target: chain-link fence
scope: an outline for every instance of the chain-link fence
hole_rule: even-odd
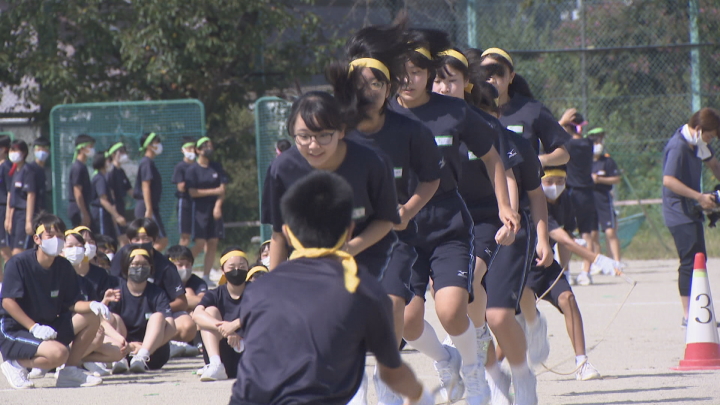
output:
[[[77,104],[58,105],[52,109],[50,120],[51,157],[54,189],[52,194],[53,198],[54,212],[69,224],[67,215],[69,180],[69,173],[75,151],[75,138],[81,134],[88,134],[96,140],[95,149],[99,152],[104,151],[117,142],[124,142],[131,161],[122,166],[134,187],[139,162],[142,157],[139,140],[144,133],[155,132],[161,137],[165,151],[154,159],[162,179],[162,194],[160,206],[161,215],[172,244],[178,242],[179,236],[177,216],[176,187],[171,181],[174,166],[182,159],[181,149],[183,136],[191,136],[197,139],[205,135],[204,105],[199,100],[173,100],[171,101],[151,101]],[[125,203],[130,218],[133,214],[135,203],[131,191]],[[92,161],[87,161],[91,173]]]

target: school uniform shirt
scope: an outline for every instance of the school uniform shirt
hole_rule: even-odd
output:
[[[244,338],[245,349],[239,360],[237,378],[232,390],[231,404],[346,404],[357,391],[365,371],[366,351],[372,351],[378,363],[390,368],[399,368],[402,363],[394,335],[390,300],[377,281],[368,274],[359,274],[361,281],[355,293],[350,293],[345,289],[342,265],[336,259],[327,257],[318,259],[301,258],[280,264],[276,269],[249,285],[244,292],[240,312],[242,326],[238,333]]]
[[[395,97],[391,98],[388,104],[388,109],[419,122],[429,129],[435,138],[436,143],[442,152],[443,162],[440,185],[435,195],[440,195],[457,189],[457,185],[462,173],[462,153],[460,149],[461,143],[465,143],[467,149],[479,157],[483,156],[493,148],[495,132],[488,122],[472,110],[468,104],[463,100],[434,93],[429,93],[429,102],[414,108],[406,108],[401,106]]]
[[[200,305],[206,308],[213,307],[217,308],[221,315],[223,320],[228,322],[236,320],[240,318],[240,306],[242,298],[234,299],[229,293],[227,284],[223,284],[214,289],[208,290],[207,291],[201,300],[199,304]]]
[[[537,189],[542,186],[541,179],[544,174],[544,170],[536,153],[530,142],[519,134],[505,129],[505,135],[510,139],[512,144],[516,147],[518,152],[523,158],[522,162],[512,168],[518,186],[519,194],[519,207],[522,209],[530,209],[530,203],[528,191]]]
[[[582,138],[580,139],[574,138],[569,140],[565,143],[565,147],[570,157],[567,166],[567,174],[566,183],[568,187],[577,188],[594,188],[595,184],[592,179],[593,155],[593,151],[594,141],[589,138]]]
[[[11,178],[9,174],[12,167],[12,163],[7,159],[0,164],[0,205],[6,205],[8,198],[8,194],[10,190],[11,182]]]
[[[68,194],[69,202],[72,203],[69,208],[69,213],[72,217],[73,214],[79,213],[79,209],[76,203],[74,193],[74,186],[81,186],[81,191],[85,205],[88,207],[92,198],[92,187],[88,169],[85,163],[78,160],[75,160],[70,169],[70,186],[68,189]]]
[[[49,200],[47,198],[47,180],[46,175],[45,168],[39,165],[37,162],[34,161],[26,164],[26,165],[33,170],[35,175],[36,203],[36,211],[44,210],[47,212],[52,211],[48,209]]]
[[[188,279],[185,284],[185,288],[190,288],[197,295],[208,292],[208,286],[206,282],[201,278],[194,274],[192,274]]]
[[[150,181],[151,200],[153,211],[158,211],[162,190],[162,179],[160,173],[152,159],[146,156],[141,159],[139,165],[134,190],[133,196],[135,200],[143,200],[142,183],[144,181]]]
[[[135,245],[137,244],[127,244],[119,249],[111,262],[110,275],[115,277],[122,278],[121,263],[121,259],[125,254],[128,249],[134,249],[139,247],[146,250],[152,254],[154,269],[154,274],[150,277],[149,281],[155,284],[164,290],[171,302],[185,293],[185,289],[176,267],[167,257],[153,248],[151,244]]]
[[[115,205],[115,200],[111,189],[109,186],[107,179],[102,173],[98,173],[93,176],[91,181],[93,190],[93,199],[91,203],[92,206],[98,207],[104,210],[101,203],[101,196],[105,195],[111,205]]]
[[[195,163],[188,163],[183,160],[178,163],[175,167],[173,171],[172,179],[172,183],[176,185],[180,183],[186,182],[186,173],[188,168]],[[186,184],[185,192],[176,191],[176,197],[179,199],[185,200],[189,202],[191,197],[188,192],[188,188]]]
[[[620,175],[618,167],[615,161],[611,158],[609,154],[605,154],[600,156],[597,160],[593,162],[592,169],[592,173],[600,177],[615,177]],[[600,184],[596,183],[594,187],[595,191],[604,192],[610,192],[613,186],[608,184]]]
[[[126,217],[125,199],[128,193],[131,188],[131,184],[124,169],[113,166],[106,174],[107,184],[113,195],[115,208],[121,216]]]
[[[10,203],[12,207],[18,210],[26,210],[27,206],[27,195],[30,193],[37,193],[36,182],[36,173],[34,169],[26,164],[14,173],[12,177],[10,196]]]
[[[144,291],[140,296],[136,296],[131,293],[127,286],[127,282],[121,282],[119,288],[121,291],[121,299],[116,302],[110,302],[109,307],[110,311],[120,316],[127,327],[127,339],[134,338],[140,340],[143,338],[148,320],[154,313],[161,312],[165,318],[172,317],[172,312],[170,308],[170,302],[164,291],[156,285],[148,282]]]
[[[14,298],[20,307],[35,323],[48,324],[52,322],[61,314],[68,312],[75,303],[82,300],[74,268],[65,258],[57,256],[49,268],[45,269],[37,262],[36,249],[30,249],[13,256],[7,263],[5,267],[1,294],[3,298]],[[10,318],[9,314],[0,305],[0,315],[4,318]]]
[[[110,276],[107,270],[93,264],[90,264],[88,272],[83,278],[87,281],[92,288],[96,296],[99,297],[98,301],[102,300],[107,289],[117,288],[118,280]]]
[[[193,189],[210,189],[219,187],[222,184],[226,184],[230,181],[219,162],[210,161],[207,167],[202,166],[196,162],[190,165],[185,172],[185,184],[186,190]],[[218,198],[217,196],[193,197],[194,207],[194,211],[205,212],[212,212]]]
[[[552,203],[548,201],[547,205],[548,213],[548,232],[562,228],[573,220],[572,214],[570,211],[570,199],[567,193],[563,192],[557,200]],[[550,239],[551,244],[553,247],[556,242],[551,238]]]
[[[405,204],[414,193],[417,182],[431,182],[439,179],[441,174],[441,154],[430,131],[419,123],[392,111],[386,111],[384,124],[380,130],[372,134],[367,134],[357,130],[349,131],[345,138],[372,148],[387,160],[391,166],[395,181],[397,197],[400,204]]]
[[[675,132],[664,149],[663,176],[672,176],[694,191],[701,192],[702,160],[696,156],[696,149],[690,146],[681,133],[682,127]],[[676,194],[666,187],[662,187],[662,202],[663,214],[666,226],[670,227],[695,222],[701,223],[703,219],[701,215],[694,214],[694,201]],[[707,160],[712,158],[712,154]]]
[[[501,115],[499,120],[505,127],[514,132],[521,134],[524,138],[529,140],[537,153],[544,149],[544,153],[550,153],[559,147],[563,146],[571,137],[559,124],[550,111],[541,102],[516,94],[508,102],[500,108]]]

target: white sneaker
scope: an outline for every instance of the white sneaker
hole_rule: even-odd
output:
[[[89,375],[83,372],[80,368],[72,366],[67,366],[58,371],[58,377],[56,383],[56,387],[87,387],[100,385],[104,381],[99,377]]]
[[[367,405],[367,401],[368,381],[367,375],[363,371],[363,376],[361,384],[356,393],[347,405]]]
[[[518,378],[513,381],[515,396],[515,405],[537,405],[538,401],[536,387],[537,382],[535,374],[530,370],[526,375],[521,378]]]
[[[483,365],[477,364],[462,367],[462,373],[466,391],[466,401],[468,405],[490,405],[491,393],[490,388],[485,377],[485,369]]]
[[[129,370],[134,373],[143,373],[148,370],[147,363],[150,359],[146,356],[135,355],[131,358]]]
[[[580,272],[576,278],[576,284],[582,286],[588,286],[592,284],[592,279],[590,275],[586,272]]]
[[[576,374],[576,380],[585,381],[590,380],[597,379],[601,378],[601,376],[597,369],[587,360]]]
[[[201,377],[200,380],[204,382],[211,381],[227,380],[228,378],[224,366],[221,362],[220,364],[208,364]]]
[[[600,273],[605,274],[602,267],[595,265],[597,264],[591,263],[590,270],[590,275],[594,276],[597,275],[602,274]]]
[[[208,363],[201,368],[197,370],[196,374],[201,377],[207,369],[209,365]]]
[[[491,393],[491,401],[492,405],[512,405],[509,394],[511,382],[510,376],[504,372],[501,372],[501,377],[497,380],[492,377],[490,373],[486,373],[487,380]]]
[[[195,357],[199,355],[200,351],[198,347],[196,346],[191,344],[187,344],[185,348],[184,357]]]
[[[403,405],[403,401],[402,397],[398,395],[387,386],[381,379],[379,375],[379,371],[377,365],[376,365],[373,376],[374,381],[376,389],[378,400],[377,405]]]
[[[550,350],[550,346],[547,333],[547,322],[541,312],[537,311],[537,315],[536,322],[534,326],[527,324],[525,328],[526,332],[529,363],[531,367],[541,364],[546,361],[549,356]]]
[[[128,363],[126,358],[124,358],[117,362],[113,362],[111,372],[114,376],[114,374],[121,374],[127,372],[129,369]]]
[[[98,362],[83,362],[83,367],[90,372],[95,376],[100,377],[107,376],[111,374],[110,370],[105,367],[104,363]]]
[[[170,341],[170,358],[173,358],[183,356],[185,353],[187,343],[184,342]]]
[[[13,388],[18,389],[26,389],[34,387],[34,383],[28,379],[28,374],[27,369],[12,361],[4,361],[0,366],[0,368],[5,376],[8,382]]]
[[[486,323],[482,327],[476,328],[476,332],[477,356],[477,364],[484,366],[487,361],[487,354],[490,342],[492,342],[492,336]]]
[[[28,379],[37,379],[44,378],[47,372],[48,371],[43,369],[37,368],[33,368],[29,373],[27,376]]]
[[[452,346],[444,345],[450,356],[449,360],[445,361],[433,362],[435,369],[440,380],[440,392],[444,401],[453,403],[459,401],[463,396],[465,389],[464,384],[460,375],[461,359],[459,352]]]
[[[587,247],[587,243],[584,239],[580,238],[576,238],[575,240],[574,238],[575,243],[583,247]]]

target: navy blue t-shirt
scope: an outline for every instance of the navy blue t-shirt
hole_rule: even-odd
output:
[[[68,191],[69,202],[76,203],[73,188],[80,185],[83,198],[86,208],[88,208],[92,198],[92,187],[88,169],[85,163],[77,160],[71,165],[70,176],[70,184]]]
[[[600,155],[599,158],[593,162],[592,173],[600,177],[615,177],[620,175],[618,167],[615,161],[611,158],[609,154]],[[611,191],[613,186],[609,184],[603,184],[595,183],[595,191],[607,192]]]
[[[493,146],[495,130],[481,117],[473,111],[464,100],[445,96],[432,92],[428,102],[415,108],[406,108],[401,106],[395,97],[388,102],[389,109],[421,123],[431,131],[442,154],[444,162],[441,177],[441,182],[436,195],[440,195],[450,191],[456,190],[458,181],[461,177],[462,154],[460,150],[461,143],[465,143],[468,149],[479,157],[483,156],[488,153]]]
[[[501,113],[500,122],[510,130],[523,135],[523,137],[529,140],[538,154],[541,150],[541,145],[544,153],[550,153],[559,147],[563,146],[571,137],[560,125],[549,110],[541,103],[538,101],[517,94],[512,97],[510,101],[501,107]]]
[[[567,186],[577,188],[594,188],[595,185],[592,179],[592,171],[593,151],[594,141],[589,138],[574,138],[569,140],[565,143],[565,147],[569,154],[570,158],[567,164],[567,178],[566,180]]]
[[[36,193],[37,197],[36,175],[36,171],[31,167],[26,164],[13,174],[10,193],[10,201],[11,207],[20,210],[25,210],[27,207],[27,195],[30,193]],[[34,208],[38,206],[36,199],[36,204]],[[36,208],[35,210],[36,214],[38,211]]]
[[[4,271],[4,279],[0,296],[4,298],[14,298],[22,310],[36,323],[45,324],[53,322],[59,315],[69,311],[74,304],[83,299],[79,290],[75,270],[67,259],[57,256],[49,268],[45,269],[38,263],[36,248],[19,253],[7,261]],[[0,305],[0,316],[6,317],[10,316]]]
[[[110,204],[114,205],[115,202],[112,190],[109,186],[107,179],[104,174],[98,173],[93,176],[91,181],[93,189],[93,199],[91,205],[98,207],[102,207],[100,200],[101,196],[105,195],[108,200]]]
[[[149,244],[138,245],[134,244],[129,244],[120,248],[113,258],[111,262],[110,274],[115,277],[122,278],[121,263],[122,258],[128,249],[141,248],[151,252],[154,266],[154,273],[149,280],[163,289],[172,302],[177,298],[185,293],[184,285],[175,265],[165,256],[156,250]]]
[[[10,189],[11,183],[11,179],[9,173],[12,167],[12,163],[6,158],[0,165],[0,204],[5,205],[7,204],[8,196]]]
[[[370,147],[387,160],[392,167],[399,204],[405,204],[414,193],[417,182],[430,182],[440,179],[442,157],[432,135],[427,128],[415,121],[392,111],[386,111],[383,127],[378,131],[372,134],[367,134],[357,130],[349,131],[345,138]]]
[[[36,211],[44,210],[50,212],[48,207],[49,201],[47,198],[47,179],[44,167],[41,166],[34,161],[26,164],[28,166],[34,171],[35,175],[36,203]]]
[[[201,278],[194,274],[191,274],[187,281],[185,283],[185,288],[190,288],[197,295],[208,292],[208,286],[206,282]]]
[[[133,196],[135,200],[143,200],[142,183],[144,181],[150,181],[151,201],[153,210],[156,211],[159,207],[162,191],[162,179],[159,171],[156,166],[154,160],[146,156],[141,159],[139,164]]]
[[[125,203],[125,199],[128,193],[131,188],[131,184],[125,171],[121,168],[114,166],[106,173],[107,183],[113,195],[115,208],[121,216],[125,217],[126,212]]]
[[[170,301],[164,291],[159,287],[152,283],[147,283],[146,288],[140,296],[136,296],[131,293],[127,286],[127,282],[121,282],[119,288],[121,291],[121,299],[116,302],[110,302],[109,307],[110,311],[120,316],[127,327],[127,332],[128,342],[131,338],[140,339],[144,336],[147,322],[152,314],[159,312],[165,317],[172,317],[172,312],[169,305]]]
[[[393,327],[391,302],[377,281],[370,274],[360,272],[360,285],[354,293],[349,293],[344,286],[343,268],[335,258],[312,259],[302,258],[280,264],[276,269],[249,285],[243,294],[240,315],[242,326],[238,333],[244,338],[245,349],[239,360],[237,378],[232,390],[231,404],[346,404],[357,391],[365,371],[366,351],[372,351],[378,363],[390,368],[397,368],[402,364]]]
[[[505,135],[510,139],[512,144],[517,148],[517,152],[522,156],[523,160],[520,164],[513,167],[514,176],[518,185],[519,193],[519,207],[522,209],[530,209],[530,203],[528,191],[534,190],[542,186],[541,180],[544,173],[541,163],[534,149],[529,141],[518,134],[509,130],[505,129]]]
[[[242,296],[235,300],[230,294],[227,288],[227,284],[223,284],[214,289],[207,291],[201,300],[199,304],[200,305],[206,308],[211,307],[216,307],[220,313],[224,321],[234,321],[240,318],[240,305],[242,300]]]
[[[548,223],[547,227],[549,232],[558,229],[563,228],[565,225],[573,222],[572,213],[570,209],[570,202],[568,193],[563,192],[558,199],[551,203],[549,200],[547,204],[548,214]]]
[[[177,185],[177,184],[186,182],[186,170],[194,163],[188,163],[183,160],[178,163],[174,168],[172,178],[172,183]],[[185,192],[176,191],[176,198],[181,199],[189,200],[190,198],[187,185],[185,187]]]
[[[185,173],[185,184],[186,190],[195,189],[210,189],[219,187],[222,184],[227,184],[229,180],[220,163],[212,161],[210,161],[208,166],[204,167],[196,162],[191,165]],[[206,196],[202,197],[193,198],[195,210],[206,212],[213,209],[218,198],[217,196]]]
[[[99,300],[102,300],[107,289],[117,288],[118,280],[110,276],[106,270],[91,263],[88,272],[84,277],[84,278],[91,286]]]

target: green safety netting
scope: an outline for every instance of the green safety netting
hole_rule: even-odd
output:
[[[646,218],[644,213],[639,213],[625,217],[617,219],[617,234],[620,241],[621,249],[625,249],[631,242],[633,238],[645,221]],[[605,244],[605,235],[601,231],[600,236],[600,243]]]

